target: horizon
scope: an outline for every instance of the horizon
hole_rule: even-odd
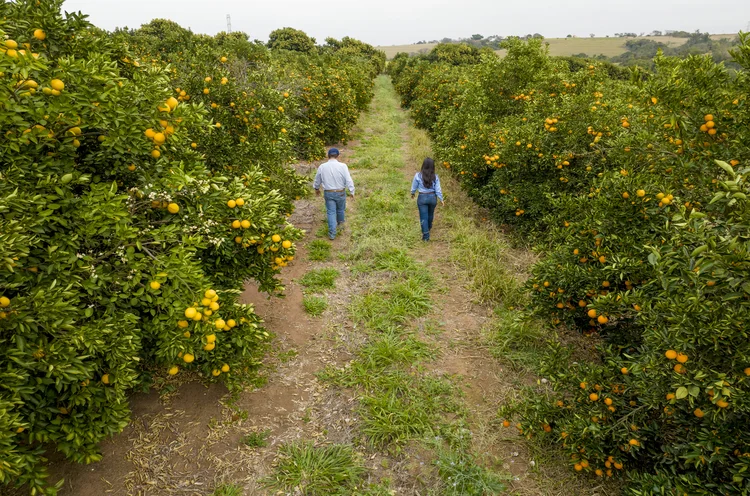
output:
[[[80,11],[96,26],[111,31],[117,28],[137,28],[157,18],[169,19],[196,33],[214,35],[227,29],[227,14],[231,15],[232,31],[244,31],[250,38],[266,42],[271,31],[285,27],[299,28],[322,45],[327,37],[341,38],[348,36],[376,46],[412,45],[422,41],[468,38],[475,34],[506,37],[540,34],[547,38],[565,38],[569,35],[588,39],[592,33],[598,38],[615,37],[615,33],[649,33],[655,31],[699,31],[712,34],[733,34],[750,29],[750,3],[737,0],[718,0],[709,6],[696,0],[690,0],[679,6],[680,12],[674,12],[674,6],[639,0],[613,2],[605,14],[593,0],[573,0],[563,6],[549,0],[541,0],[533,11],[545,10],[545,17],[530,16],[525,5],[502,5],[484,0],[468,0],[460,5],[444,2],[382,0],[376,9],[368,6],[350,5],[342,0],[329,0],[313,5],[301,0],[289,0],[283,12],[278,12],[271,3],[250,7],[231,0],[213,0],[211,13],[207,15],[204,3],[196,0],[163,0],[157,4],[147,0],[116,1],[112,0],[66,0],[62,9],[67,12]],[[467,11],[481,13],[475,17],[466,15]],[[644,9],[651,14],[643,21]],[[722,14],[728,11],[734,12],[731,17]]]

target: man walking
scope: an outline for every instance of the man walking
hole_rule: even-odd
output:
[[[348,169],[347,165],[338,161],[339,151],[335,148],[331,148],[328,153],[329,161],[319,166],[313,184],[317,196],[320,196],[320,189],[322,184],[324,193],[329,231],[329,236],[331,240],[335,239],[337,232],[337,227],[342,230],[345,219],[346,197],[346,189],[349,190],[353,201],[355,190],[354,184]]]

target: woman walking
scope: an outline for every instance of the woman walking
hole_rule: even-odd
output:
[[[430,241],[430,231],[432,227],[435,208],[438,198],[443,206],[444,204],[443,197],[438,176],[435,172],[434,162],[432,158],[426,158],[423,162],[420,172],[416,173],[412,182],[411,193],[413,199],[416,191],[420,192],[417,201],[419,211],[422,234],[422,241]]]

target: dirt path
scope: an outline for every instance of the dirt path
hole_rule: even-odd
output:
[[[381,77],[371,112],[363,117],[358,141],[342,148],[342,161],[349,162],[358,191],[357,202],[349,202],[347,230],[332,243],[332,257],[326,261],[311,261],[307,250],[324,224],[323,200],[313,197],[298,201],[290,222],[308,231],[294,262],[281,275],[287,290],[283,299],[269,299],[248,284],[241,300],[254,305],[276,337],[267,363],[265,384],[241,394],[231,405],[226,389],[218,385],[206,387],[186,376],[173,392],[140,394],[132,396],[133,422],[123,433],[103,443],[104,461],[87,467],[56,460],[52,465],[53,479],[66,478],[60,495],[201,495],[322,494],[297,486],[278,490],[267,489],[261,482],[274,473],[280,447],[299,441],[311,441],[317,446],[336,445],[354,446],[364,472],[358,490],[341,493],[382,495],[497,494],[479,486],[457,486],[458,480],[501,481],[513,495],[608,494],[581,484],[557,470],[555,464],[540,469],[528,447],[513,429],[503,429],[497,416],[498,406],[517,395],[520,387],[537,379],[512,370],[491,354],[487,331],[495,320],[492,305],[480,305],[464,268],[456,263],[458,217],[481,226],[478,218],[466,220],[467,210],[437,209],[432,243],[420,244],[417,207],[408,200],[408,188],[422,150],[411,149],[418,146],[389,81]],[[373,416],[371,404],[392,394],[388,387],[375,384],[393,377],[404,379],[399,390],[408,401],[436,388],[445,394],[445,404],[409,404],[429,421],[421,432],[402,435],[393,417],[400,412],[385,409],[387,421]],[[335,288],[323,291],[329,307],[320,317],[310,317],[303,308],[304,289],[299,281],[305,274],[318,269],[336,269]],[[396,291],[403,286],[416,289],[405,294],[406,305],[423,304],[424,310],[394,309]],[[442,178],[450,202],[468,202],[454,181]],[[364,360],[367,352],[389,349],[384,365]],[[441,467],[443,460],[459,460],[467,465],[456,473]],[[394,342],[416,357],[399,362],[392,348]],[[373,380],[355,380],[357,367],[371,367]],[[430,281],[421,300],[414,282]],[[384,443],[374,441],[382,430]],[[253,433],[260,442],[246,441]]]

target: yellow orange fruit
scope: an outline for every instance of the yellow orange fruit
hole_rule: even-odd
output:
[[[185,353],[182,357],[185,363],[191,363],[194,361],[195,357],[193,354],[189,353]]]
[[[160,289],[161,284],[157,281],[151,281],[150,284],[151,289],[156,290]]]
[[[677,358],[678,355],[676,351],[669,349],[671,350],[667,350],[665,353],[666,358],[670,359],[671,360]]]
[[[104,374],[101,379],[101,382],[106,385],[110,384],[110,378],[109,374]]]
[[[63,81],[59,79],[52,79],[50,82],[50,87],[54,90],[58,91],[62,91],[64,89],[65,85]]]
[[[189,319],[193,319],[197,314],[197,310],[193,307],[190,307],[186,309],[184,313],[185,317]]]
[[[175,214],[179,212],[180,208],[178,204],[174,203],[170,203],[167,208],[168,210],[171,214]]]
[[[172,376],[176,375],[179,371],[179,367],[175,365],[175,366],[170,367],[168,370],[168,374]]]

